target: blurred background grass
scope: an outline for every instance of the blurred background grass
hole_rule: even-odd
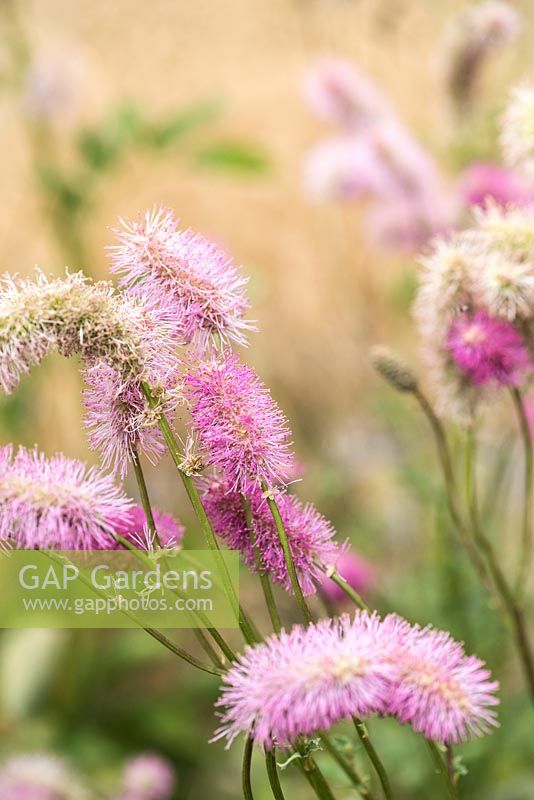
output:
[[[467,161],[497,154],[495,124],[511,84],[531,75],[534,8],[529,0],[513,3],[523,15],[523,35],[486,65],[473,115],[458,119],[446,88],[446,30],[451,14],[469,4],[444,0],[173,0],[93,2],[0,0],[0,175],[0,270],[29,276],[37,263],[48,274],[81,269],[98,278],[108,278],[106,247],[112,243],[114,222],[160,203],[173,207],[184,224],[223,244],[251,277],[250,292],[260,329],[247,354],[289,416],[306,475],[298,491],[332,519],[341,535],[374,562],[379,581],[374,601],[380,609],[394,608],[415,621],[445,627],[488,661],[505,685],[501,732],[465,748],[465,798],[525,800],[534,796],[534,780],[528,746],[532,724],[506,634],[459,559],[448,523],[425,425],[405,399],[392,395],[371,372],[366,356],[371,343],[388,341],[415,359],[416,345],[409,309],[415,285],[416,259],[375,250],[366,239],[360,206],[311,205],[303,194],[301,172],[304,153],[327,129],[306,108],[300,89],[304,71],[324,54],[348,57],[381,87],[417,138],[432,152],[451,179]],[[214,724],[215,680],[183,668],[141,633],[13,631],[3,633],[0,657],[0,722],[5,752],[38,749],[63,753],[109,793],[122,758],[141,750],[158,750],[174,760],[180,780],[176,798],[238,798],[239,748],[226,755],[221,745],[206,745]],[[0,398],[0,443],[14,441],[95,461],[81,429],[80,382],[74,365],[52,357],[9,398]],[[422,742],[387,720],[371,724],[402,798],[441,797]],[[64,112],[50,121],[38,120],[28,104],[28,69],[39,63],[59,64],[74,89]],[[187,523],[192,546],[198,533],[167,464],[148,475],[155,504],[179,514]],[[513,502],[493,518],[505,552],[514,518]],[[243,577],[243,596],[249,606],[259,605],[253,580]],[[288,767],[288,799],[308,796]],[[490,466],[502,443],[489,431],[485,445]],[[343,787],[343,778],[325,761],[333,782]],[[258,767],[258,799],[268,796]]]

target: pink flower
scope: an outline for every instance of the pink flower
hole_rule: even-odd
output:
[[[27,450],[21,447],[15,454],[11,445],[0,449],[0,539],[12,539],[18,548],[26,549],[41,548],[71,550],[113,547],[112,530],[117,521],[126,520],[132,503],[114,483],[111,477],[95,467],[88,468],[84,463],[58,455],[48,459],[36,450]]]
[[[146,549],[149,533],[147,519],[142,506],[135,504],[128,512],[126,516],[119,518],[113,526],[116,533],[129,540],[138,547]],[[176,548],[181,544],[185,533],[185,528],[176,518],[169,514],[153,508],[153,516],[160,544],[164,547],[166,546]]]
[[[169,800],[175,788],[175,772],[169,761],[156,754],[145,754],[132,759],[125,765],[123,777],[123,789],[125,794],[121,795],[121,800]]]
[[[141,222],[123,221],[123,229],[116,231],[120,243],[112,249],[112,271],[121,276],[121,283],[133,296],[147,296],[155,303],[173,312],[176,335],[185,344],[193,343],[203,350],[207,349],[214,337],[226,343],[230,341],[245,345],[247,332],[255,330],[254,325],[243,319],[250,305],[244,290],[249,279],[242,276],[229,257],[209,241],[189,230],[178,231],[178,223],[171,211],[160,208],[147,213]]]
[[[461,644],[454,641],[448,633],[412,625],[396,615],[390,615],[382,621],[376,614],[358,611],[352,618],[347,615],[310,624],[307,628],[297,626],[245,651],[243,655],[224,677],[218,706],[224,708],[221,726],[216,733],[216,739],[226,737],[229,745],[241,733],[252,736],[257,745],[267,748],[290,745],[300,736],[311,736],[347,718],[390,714],[430,739],[445,743],[458,743],[490,731],[497,723],[494,707],[499,702],[495,695],[498,685],[479,659],[466,655]]]
[[[77,775],[72,772],[67,764],[58,758],[47,754],[29,753],[11,757],[0,766],[0,797],[4,800],[78,800],[87,796],[86,789],[81,784]]]
[[[534,194],[522,177],[510,170],[489,162],[474,162],[467,167],[460,176],[458,190],[464,205],[468,208],[474,206],[485,207],[490,201],[504,208],[511,205],[518,207],[529,205],[534,202]]]
[[[345,550],[339,556],[335,563],[337,571],[358,594],[364,595],[371,590],[375,582],[374,572],[371,564],[359,555],[349,550]],[[349,599],[343,590],[327,576],[323,574],[320,581],[320,589],[329,601],[336,604],[343,604]],[[334,563],[331,560],[324,563]]]
[[[473,314],[466,314],[455,319],[450,328],[446,342],[446,346],[456,365],[474,385],[494,384],[498,386],[515,386],[520,383],[524,373],[531,369],[531,358],[523,339],[510,322],[490,317],[485,311],[478,311]]]
[[[357,612],[353,619],[346,615],[339,618],[323,620],[306,628],[295,626],[289,633],[283,632],[254,647],[247,647],[242,657],[223,678],[223,689],[217,705],[225,709],[216,738],[227,737],[229,745],[239,733],[251,734],[257,744],[266,748],[291,745],[301,735],[310,736],[352,716],[364,717],[386,707],[389,686],[395,671],[377,634],[380,622],[376,615],[371,616],[364,612]]]
[[[215,531],[231,549],[239,550],[245,563],[254,572],[258,572],[252,542],[253,537],[260,555],[263,571],[271,577],[273,581],[282,585],[286,591],[292,592],[291,582],[288,574],[283,552],[271,512],[259,488],[251,488],[245,495],[251,509],[253,534],[247,524],[242,497],[238,492],[232,490],[224,483],[214,480],[204,486],[203,501]],[[319,565],[331,565],[339,559],[340,546],[334,539],[335,531],[329,522],[310,504],[304,504],[295,496],[280,493],[275,497],[284,525],[301,587],[305,595],[315,594],[317,584],[322,578],[323,572]]]
[[[304,94],[312,111],[320,118],[332,123],[345,130],[352,130],[361,127],[390,112],[389,105],[382,94],[369,79],[348,61],[331,58],[320,62],[307,72],[303,87]]]
[[[166,449],[158,424],[157,416],[148,404],[139,381],[124,380],[113,367],[101,363],[83,372],[87,387],[84,393],[84,403],[86,411],[84,420],[92,447],[100,451],[104,467],[118,472],[123,479],[135,452],[144,453],[151,463],[157,463]],[[166,394],[161,410],[169,417],[174,417],[176,402],[171,394]],[[168,385],[172,391],[174,381],[169,380]]]
[[[367,197],[386,196],[394,190],[394,183],[388,170],[369,141],[363,137],[339,136],[323,140],[309,151],[304,167],[304,182],[306,191],[311,200],[320,201],[348,201]]]
[[[458,744],[471,737],[488,733],[497,723],[494,707],[499,702],[495,695],[499,683],[490,680],[491,675],[478,658],[466,655],[461,644],[454,641],[448,633],[427,628],[411,627],[394,615],[390,615],[383,621],[381,634],[390,647],[392,641],[396,642],[395,662],[398,673],[391,690],[387,711],[403,723],[409,723],[416,732],[421,732],[426,738],[446,744]]]
[[[197,364],[184,378],[185,395],[189,400],[193,426],[208,465],[214,466],[233,490],[246,491],[251,484],[284,482],[292,469],[293,455],[290,449],[290,433],[285,416],[273,400],[268,390],[251,368],[241,363],[235,355],[227,353],[221,357],[214,356]]]

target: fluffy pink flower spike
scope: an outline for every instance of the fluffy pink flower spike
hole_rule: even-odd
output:
[[[177,337],[185,344],[194,344],[201,350],[206,350],[214,340],[247,345],[246,334],[255,330],[255,326],[243,318],[250,305],[245,292],[248,279],[242,276],[230,258],[220,249],[200,235],[189,230],[179,231],[177,221],[170,210],[160,208],[146,213],[142,221],[123,221],[123,228],[116,231],[119,244],[112,248],[112,271],[121,276],[121,284],[134,296],[146,296],[172,313]]]
[[[520,384],[525,372],[532,370],[531,357],[523,339],[511,323],[490,317],[485,311],[478,311],[473,314],[466,314],[459,317],[452,323],[446,342],[446,346],[459,369],[476,385],[493,384],[499,386],[516,386]]]
[[[285,482],[292,469],[294,457],[290,449],[290,433],[285,416],[272,398],[268,389],[251,368],[240,362],[235,355],[228,353],[221,357],[214,357],[200,362],[184,377],[185,395],[189,401],[192,420],[202,450],[206,455],[206,463],[215,467],[232,489],[246,492],[250,486],[265,482],[270,485]]]

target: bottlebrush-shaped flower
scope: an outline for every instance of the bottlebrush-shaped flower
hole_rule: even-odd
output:
[[[458,744],[472,737],[488,733],[497,723],[494,708],[499,702],[495,694],[499,684],[491,679],[491,673],[478,658],[466,655],[461,644],[453,640],[448,633],[418,626],[409,626],[395,615],[391,615],[383,621],[381,634],[389,648],[393,640],[397,643],[395,659],[397,674],[389,693],[388,712],[404,723],[409,723],[415,731],[423,733],[426,738],[446,744]]]
[[[457,743],[490,731],[497,723],[494,706],[498,704],[496,693],[498,686],[480,660],[465,654],[463,647],[446,633],[410,624],[396,615],[390,615],[382,621],[376,614],[358,611],[353,617],[347,615],[310,624],[307,628],[296,626],[288,633],[284,631],[261,644],[248,648],[223,678],[223,687],[217,706],[223,708],[222,724],[215,734],[216,739],[227,737],[229,746],[239,733],[252,736],[256,744],[268,749],[274,746],[289,746],[301,736],[311,736],[351,717],[364,718],[374,713],[393,715],[430,739],[446,744]]]
[[[358,613],[352,618],[346,615],[339,618],[323,620],[306,628],[296,626],[288,633],[284,632],[255,647],[247,647],[243,655],[224,677],[222,693],[217,705],[225,709],[216,738],[227,737],[229,745],[240,732],[251,735],[256,743],[268,749],[274,746],[288,746],[302,735],[310,736],[352,716],[364,717],[384,709],[395,670],[377,633],[380,622],[376,615]]]
[[[92,284],[83,274],[68,275],[63,279],[49,280],[39,271],[34,281],[5,277],[0,287],[0,386],[6,392],[12,391],[18,383],[22,374],[28,373],[48,352],[55,350],[66,356],[78,354],[88,368],[102,362],[114,367],[123,378],[142,380],[153,374],[168,374],[175,365],[174,345],[165,313],[144,302],[118,297],[109,283]]]
[[[95,467],[88,468],[84,463],[58,455],[48,459],[36,450],[19,449],[16,453],[11,446],[0,448],[0,539],[11,539],[19,549],[47,549],[78,550],[113,547],[113,526],[120,520],[127,520],[131,502],[114,483],[111,477]]]
[[[233,490],[246,491],[251,486],[264,482],[270,485],[284,482],[292,469],[294,457],[290,449],[290,433],[285,416],[272,398],[269,391],[251,368],[240,362],[235,355],[227,353],[221,357],[213,356],[196,364],[184,377],[184,393],[189,402],[193,426],[206,459],[206,465],[214,466]]]
[[[215,531],[231,549],[239,550],[247,566],[254,572],[258,571],[253,546],[254,542],[260,557],[262,571],[270,576],[273,581],[282,585],[286,591],[292,592],[291,582],[273,517],[261,490],[257,487],[251,487],[243,496],[222,482],[214,480],[203,483],[203,501]],[[321,567],[334,565],[343,549],[334,539],[335,532],[331,524],[310,504],[303,504],[296,496],[278,493],[276,500],[288,539],[291,552],[301,587],[305,595],[314,594],[323,576]],[[243,497],[249,505],[252,516],[252,531],[247,522]]]
[[[160,208],[147,213],[141,222],[123,221],[123,228],[116,231],[119,244],[112,248],[112,271],[121,276],[121,284],[134,296],[145,295],[169,310],[173,317],[175,333],[184,344],[192,343],[205,351],[214,339],[246,345],[246,334],[256,328],[243,318],[249,307],[245,291],[248,279],[242,276],[229,257],[205,238],[189,230],[181,231],[171,211]]]

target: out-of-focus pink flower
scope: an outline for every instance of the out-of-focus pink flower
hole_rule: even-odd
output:
[[[114,531],[140,548],[146,548],[150,537],[146,515],[141,505],[135,505],[128,511],[126,516],[118,519],[114,526]],[[185,532],[184,526],[172,515],[153,508],[153,515],[159,541],[162,546],[177,548],[182,542]]]
[[[380,196],[387,197],[394,191],[394,183],[388,170],[369,141],[361,137],[339,136],[323,140],[309,151],[304,166],[304,185],[308,196],[314,201],[343,201]]]
[[[373,587],[375,580],[374,572],[370,563],[362,557],[349,550],[345,550],[341,554],[336,563],[336,569],[339,575],[346,580],[349,585],[360,595],[364,595]],[[330,602],[337,604],[341,604],[348,601],[348,597],[342,589],[327,576],[323,575],[321,579],[320,586],[322,592]]]
[[[510,322],[490,317],[485,311],[478,311],[472,315],[467,314],[459,317],[452,323],[446,343],[447,348],[459,369],[476,385],[493,384],[499,386],[518,386],[526,372],[532,369],[532,365],[530,355],[522,337]]]
[[[125,764],[123,776],[123,792],[120,796],[120,800],[169,800],[174,790],[176,782],[175,771],[169,761],[156,754],[149,753],[132,759]]]
[[[490,162],[474,162],[465,169],[459,179],[458,188],[460,199],[465,207],[485,207],[490,201],[503,208],[510,205],[522,207],[534,203],[534,193],[525,180],[519,175],[511,170]]]
[[[331,58],[321,61],[308,71],[303,84],[304,95],[311,109],[318,117],[343,129],[353,131],[357,128],[368,124],[390,112],[389,103],[375,85],[352,64],[346,60]]]
[[[78,778],[62,760],[48,754],[28,753],[11,757],[0,766],[0,797],[4,800],[86,800],[88,794]]]
[[[72,122],[81,108],[82,85],[84,81],[84,66],[78,52],[62,50],[39,52],[29,65],[25,80],[23,100],[27,113],[39,120],[56,123]]]

